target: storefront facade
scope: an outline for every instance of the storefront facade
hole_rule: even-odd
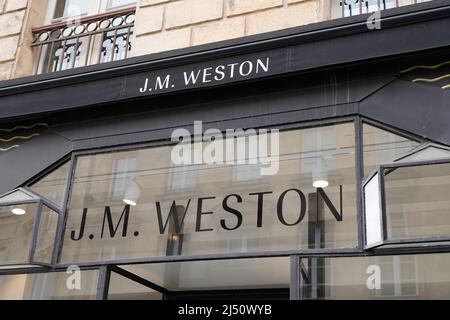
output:
[[[45,74],[40,63],[35,76],[0,82],[0,195],[0,298],[5,299],[263,299],[450,299],[450,221],[449,216],[450,118],[448,82],[450,38],[444,31],[450,27],[450,2],[439,0],[381,11],[381,29],[369,29],[366,14],[221,42],[55,72]],[[255,159],[251,154],[252,149],[266,152]],[[174,164],[174,155],[189,161]]]

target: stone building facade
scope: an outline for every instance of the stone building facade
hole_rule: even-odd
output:
[[[136,8],[134,56],[138,56],[153,53],[199,45],[289,28],[332,19],[340,16],[333,16],[332,11],[333,2],[337,0],[139,0],[133,4]],[[32,29],[46,25],[45,17],[49,4],[49,0],[0,0],[0,49],[0,80],[5,80],[32,75],[37,53],[29,46],[33,39]],[[418,0],[398,0],[399,6],[412,4]]]

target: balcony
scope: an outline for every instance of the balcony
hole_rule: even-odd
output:
[[[131,56],[133,39],[135,15],[135,8],[120,10],[64,22],[41,27],[33,29],[33,33],[34,39],[31,46],[37,50],[34,74],[41,74],[75,68],[90,65],[114,61],[125,59]]]
[[[332,18],[336,18],[345,17],[374,12],[382,10],[394,8],[402,6],[427,2],[433,0],[344,0],[340,1],[338,0],[334,0],[332,6]]]

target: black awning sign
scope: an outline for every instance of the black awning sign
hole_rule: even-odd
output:
[[[277,50],[261,55],[247,55],[239,57],[233,57],[206,62],[174,67],[131,75],[127,77],[124,95],[126,98],[164,93],[165,92],[176,91],[185,89],[198,88],[221,85],[222,84],[264,77],[279,73],[286,69],[287,62],[286,55],[284,50]]]

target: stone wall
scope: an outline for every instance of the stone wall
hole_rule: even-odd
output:
[[[34,57],[34,50],[31,49],[30,44],[32,40],[32,36],[31,29],[42,24],[43,18],[47,5],[47,0],[0,0],[0,81],[18,77],[30,75],[33,73]]]
[[[330,19],[331,12],[330,5],[332,0],[137,0],[137,7],[133,53],[134,56],[176,49],[224,40],[293,27]],[[31,28],[43,25],[44,17],[47,10],[47,0],[0,0],[0,81],[33,74],[36,53],[30,46],[32,39]],[[400,0],[399,5],[406,5],[411,4],[413,0]]]
[[[330,0],[140,0],[137,10],[136,27],[136,43],[134,55],[139,55],[198,45],[292,27],[329,19],[329,6]]]

